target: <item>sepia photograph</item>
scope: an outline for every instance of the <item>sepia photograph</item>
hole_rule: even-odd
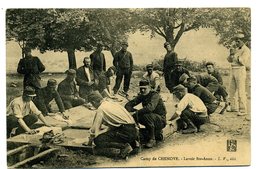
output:
[[[247,7],[225,8],[9,8],[5,10],[6,90],[6,152],[7,168],[75,168],[134,167],[227,166],[251,166],[251,9]]]

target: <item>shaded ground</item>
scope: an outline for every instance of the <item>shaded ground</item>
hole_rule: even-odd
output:
[[[42,167],[53,167],[57,168],[68,167],[79,168],[86,167],[102,167],[115,166],[119,167],[132,166],[156,166],[160,165],[167,166],[196,165],[216,165],[223,164],[227,165],[242,164],[248,164],[250,156],[250,114],[242,117],[238,117],[235,112],[227,112],[223,115],[215,114],[211,115],[211,124],[202,125],[202,131],[198,133],[189,135],[183,135],[179,133],[175,133],[167,138],[164,142],[156,146],[155,148],[146,150],[139,154],[131,157],[126,161],[119,160],[119,161],[104,157],[94,156],[82,151],[75,151],[63,149],[56,158],[52,158],[33,167],[37,168]],[[21,95],[22,83],[22,76],[12,76],[7,75],[7,104],[15,97]],[[130,92],[133,96],[138,90],[138,82],[141,73],[135,73],[131,81],[131,88]],[[47,79],[54,78],[59,82],[64,78],[64,75],[58,74],[50,75],[46,74],[42,76],[43,86],[46,86]],[[227,152],[227,140],[237,140],[237,152]],[[247,91],[250,104],[250,84],[249,86],[250,79],[248,79]],[[212,159],[206,160],[191,160],[196,157],[201,158],[206,157]],[[228,85],[228,77],[224,75],[224,84]],[[162,88],[162,93],[167,92],[163,83]],[[172,107],[167,107],[167,111],[171,111]],[[15,84],[16,87],[11,87],[11,84]],[[168,105],[166,101],[166,106]]]

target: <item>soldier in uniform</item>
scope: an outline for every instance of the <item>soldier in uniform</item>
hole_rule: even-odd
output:
[[[18,64],[17,72],[21,74],[24,74],[24,79],[23,83],[24,89],[26,86],[30,86],[33,87],[36,91],[37,94],[37,90],[41,88],[41,84],[40,81],[41,79],[39,74],[43,72],[45,69],[45,67],[37,56],[32,56],[30,48],[27,47],[23,49],[23,51],[25,55],[25,57],[21,59],[20,60]]]
[[[113,65],[115,66],[117,70],[116,77],[116,83],[113,89],[115,95],[118,91],[120,87],[121,83],[124,77],[123,93],[124,92],[127,96],[128,89],[129,91],[130,81],[131,77],[133,68],[133,59],[132,55],[128,50],[127,52],[128,43],[126,42],[122,42],[122,46],[121,50],[116,53],[113,61]]]
[[[162,141],[163,139],[162,130],[166,125],[166,108],[161,97],[158,92],[151,90],[151,87],[148,80],[141,80],[139,83],[140,93],[137,97],[130,101],[125,105],[125,108],[130,112],[134,112],[133,116],[137,123],[144,125],[146,130],[148,134],[148,141],[146,144],[146,148],[151,148],[156,145],[156,141]],[[138,110],[134,107],[138,105],[138,104],[142,103],[143,108]]]
[[[97,48],[90,56],[91,63],[91,67],[94,72],[99,75],[102,72],[106,71],[106,62],[104,54],[102,52],[103,48],[103,44],[100,42],[98,43],[97,44]]]
[[[176,54],[173,50],[172,52],[172,48],[169,42],[165,42],[164,44],[164,48],[165,48],[167,52],[164,58],[163,71],[165,80],[165,84],[168,89],[171,93],[172,90],[171,79],[171,71],[175,68],[175,64],[176,64],[178,60],[177,53]]]
[[[159,92],[160,92],[161,89],[160,84],[159,74],[153,71],[153,66],[152,64],[148,64],[146,67],[146,71],[148,71],[143,75],[143,79],[148,80],[151,86],[152,90]]]
[[[53,108],[52,110],[50,103],[54,98],[60,112],[62,113],[66,112],[65,111],[64,105],[59,94],[56,89],[57,85],[57,81],[54,79],[49,79],[46,87],[40,89],[37,96],[35,97],[33,101],[37,107],[43,114],[44,115],[48,115],[48,113],[52,113],[53,112]]]
[[[80,97],[76,87],[75,79],[76,75],[76,71],[74,69],[70,69],[66,71],[66,73],[67,75],[65,79],[59,83],[58,88],[58,92],[64,104],[65,109],[69,109],[73,107],[75,107],[81,105],[85,103],[85,99],[84,99]]]

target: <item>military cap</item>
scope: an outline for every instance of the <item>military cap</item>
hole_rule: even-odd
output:
[[[76,73],[77,72],[73,69],[68,69],[65,73],[68,75],[75,75]]]
[[[165,42],[164,45],[165,48],[168,44],[169,45],[171,44],[169,42]]]
[[[148,80],[143,79],[143,81],[142,79],[139,83],[139,87],[149,86],[150,85]]]
[[[146,66],[147,71],[149,69],[153,69],[153,65],[152,64],[149,64],[147,65]]]
[[[189,78],[189,75],[185,73],[184,73],[180,76],[179,81],[179,83],[182,83]]]
[[[183,85],[179,84],[180,85],[175,86],[172,91],[173,94],[179,92],[187,91],[186,90],[186,89]]]
[[[127,41],[123,41],[122,43],[121,41],[121,45],[124,45],[128,46],[128,42]]]
[[[191,75],[187,80],[189,82],[194,81],[192,82],[196,81],[197,83],[197,79],[195,75]]]
[[[109,70],[113,70],[115,73],[117,71],[115,66],[112,66],[107,69]]]
[[[55,87],[57,85],[57,81],[54,79],[49,79],[47,83],[47,86],[51,87]]]
[[[214,63],[212,62],[208,62],[207,61],[206,66],[210,65],[214,66]]]
[[[23,92],[23,95],[27,96],[31,96],[32,97],[36,96],[35,89],[29,86],[26,86]]]

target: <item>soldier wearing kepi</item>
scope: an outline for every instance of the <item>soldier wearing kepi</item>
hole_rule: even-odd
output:
[[[23,84],[25,89],[26,86],[30,86],[37,90],[40,88],[41,88],[41,82],[40,84],[41,79],[39,75],[41,73],[45,70],[45,66],[42,63],[38,57],[32,56],[30,48],[27,47],[23,49],[23,51],[25,55],[25,57],[20,60],[18,64],[17,72],[21,74],[24,74],[24,79]]]
[[[152,64],[148,64],[146,67],[147,72],[143,75],[143,79],[148,80],[151,86],[152,90],[159,92],[160,92],[161,89],[160,84],[159,74],[153,71],[153,66]]]
[[[247,113],[247,107],[246,86],[246,67],[250,66],[250,62],[251,52],[249,48],[247,47],[243,41],[245,37],[244,36],[243,34],[237,34],[234,39],[237,48],[231,51],[230,55],[227,59],[231,64],[231,73],[230,92],[231,106],[231,110],[234,111],[238,112],[239,116],[248,114]]]
[[[176,110],[172,117],[168,120],[171,121],[180,118],[180,120],[185,122],[187,124],[187,128],[183,128],[182,133],[184,134],[188,134],[198,132],[198,129],[199,131],[201,125],[207,122],[208,118],[207,109],[202,100],[198,97],[193,94],[187,93],[187,89],[182,85],[180,84],[173,88],[173,96],[177,97],[179,99],[179,103],[176,106]]]
[[[120,87],[121,83],[124,77],[124,80],[123,91],[127,96],[127,93],[129,89],[130,81],[132,73],[133,67],[133,60],[132,55],[128,50],[127,52],[128,44],[127,42],[124,42],[121,44],[122,46],[121,50],[116,53],[113,61],[113,65],[115,66],[117,70],[116,77],[116,83],[113,89],[115,95],[118,91]]]
[[[91,67],[94,72],[99,75],[102,72],[106,71],[106,63],[105,56],[102,52],[103,48],[103,44],[100,42],[97,43],[97,48],[90,56],[91,63]]]
[[[76,87],[75,79],[76,75],[76,71],[74,69],[70,69],[66,71],[66,73],[67,75],[65,79],[59,83],[58,88],[58,93],[59,93],[62,100],[64,104],[65,109],[69,109],[73,107],[75,107],[81,105],[85,103],[85,99],[84,99],[80,97]]]
[[[49,114],[47,113],[52,113],[53,111],[53,109],[51,107],[50,103],[54,98],[60,112],[63,114],[65,111],[64,105],[59,94],[56,89],[57,85],[57,81],[54,79],[49,79],[47,83],[47,86],[39,90],[38,94],[34,99],[33,101],[37,107],[45,116]]]
[[[151,148],[156,145],[156,141],[162,141],[163,139],[162,130],[166,125],[166,109],[162,99],[160,95],[156,91],[152,91],[148,81],[146,80],[141,80],[139,83],[140,93],[137,97],[130,101],[125,105],[125,108],[130,112],[135,112],[133,116],[137,123],[144,125],[148,133],[148,142],[146,143],[146,147]],[[139,110],[135,109],[134,107],[138,105],[138,104],[142,103],[143,108]]]
[[[36,90],[29,86],[26,86],[23,92],[23,95],[12,100],[7,108],[7,136],[8,138],[15,128],[17,128],[15,134],[16,135],[21,133],[26,132],[29,134],[35,134],[37,130],[31,129],[32,125],[38,121],[39,118],[46,126],[50,126],[47,122],[42,114],[37,108],[32,101],[32,98],[36,96],[35,91]]]
[[[169,42],[165,42],[164,44],[164,48],[165,48],[167,52],[164,58],[163,71],[165,80],[165,84],[168,89],[171,93],[172,90],[171,79],[171,71],[175,68],[175,64],[176,64],[178,60],[177,53],[176,54],[173,50],[172,52],[172,48]]]

